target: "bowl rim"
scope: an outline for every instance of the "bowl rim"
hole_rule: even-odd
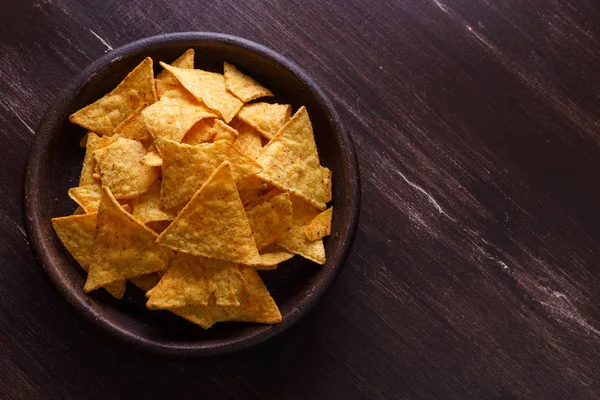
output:
[[[23,216],[29,243],[37,261],[44,269],[57,289],[77,311],[104,331],[128,343],[156,354],[179,357],[230,354],[255,347],[280,334],[292,326],[311,309],[323,296],[338,275],[352,246],[360,212],[360,179],[358,163],[353,144],[330,100],[313,80],[295,63],[270,48],[246,39],[231,35],[209,32],[178,32],[147,37],[127,44],[110,51],[96,60],[85,69],[63,89],[59,91],[48,107],[38,126],[32,139],[27,157],[23,180]],[[48,253],[48,244],[44,239],[48,226],[47,222],[36,210],[41,207],[41,194],[36,189],[41,183],[41,170],[39,166],[47,141],[54,126],[75,93],[100,70],[113,62],[143,48],[194,41],[199,42],[209,41],[241,47],[286,68],[313,92],[336,126],[343,154],[346,158],[348,181],[349,205],[346,216],[346,222],[339,233],[341,241],[341,252],[330,274],[303,301],[288,317],[278,324],[243,337],[222,343],[209,345],[181,343],[173,344],[150,339],[136,334],[104,317],[91,306],[73,293],[73,288],[62,278],[60,266],[55,265],[53,258]]]

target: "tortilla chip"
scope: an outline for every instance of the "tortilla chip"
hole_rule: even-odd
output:
[[[89,186],[97,186],[99,192],[101,184],[92,176],[95,174],[96,162],[93,156],[94,151],[105,147],[115,142],[118,137],[98,137],[94,132],[89,132],[87,136],[86,145],[86,152],[83,163],[79,184],[80,187]]]
[[[112,135],[115,128],[144,103],[152,104],[157,100],[157,96],[154,81],[153,64],[152,59],[148,57],[143,61],[131,72],[127,76],[114,90],[95,102],[77,111],[69,117],[70,121],[87,129],[102,135]]]
[[[161,155],[156,151],[148,151],[145,156],[140,159],[140,163],[143,165],[150,167],[161,167],[163,162]]]
[[[223,75],[216,73],[195,69],[184,69],[173,67],[161,62],[161,66],[172,73],[187,90],[206,105],[210,109],[217,112],[227,123],[231,121],[241,108],[243,103],[226,89]]]
[[[264,180],[271,183],[275,186],[304,197],[321,210],[326,209],[326,203],[331,200],[331,170],[320,166],[319,158],[311,124],[306,108],[302,107],[267,145],[263,149],[257,160],[263,166],[263,171],[259,176]]]
[[[319,214],[319,210],[303,198],[292,194],[290,198],[293,208],[293,219],[292,228],[278,239],[277,244],[286,250],[322,265],[326,263],[325,252],[322,240],[311,241],[306,238],[305,233],[306,226]]]
[[[148,105],[146,102],[139,107],[130,115],[114,129],[114,134],[126,138],[141,141],[154,139],[146,127],[142,112]]]
[[[305,228],[305,235],[309,241],[313,241],[321,239],[326,236],[329,236],[331,231],[331,223],[332,217],[333,207],[331,207],[317,215]]]
[[[240,306],[236,307],[225,307],[216,305],[215,295],[210,297],[208,306],[192,306],[170,309],[170,311],[200,326],[205,329],[209,328],[217,322],[228,321],[253,322],[257,323],[274,324],[281,322],[282,318],[278,308],[259,275],[254,269],[240,266],[240,272],[244,280],[243,288],[240,299]]]
[[[267,252],[267,248],[263,249],[263,253],[260,254],[262,262],[260,267],[256,268],[259,270],[273,270],[277,268],[278,264],[289,260],[294,257],[294,254],[286,251],[282,249],[277,246],[269,246],[269,248],[273,247],[273,249]]]
[[[288,193],[281,193],[247,211],[247,217],[251,227],[256,245],[259,251],[265,247],[277,241],[277,239],[291,229],[292,223],[292,204]]]
[[[145,120],[146,126],[155,139],[161,138],[166,139],[170,139],[179,142],[183,139],[186,133],[199,121],[205,118],[214,117],[216,116],[201,103],[191,95],[185,91],[181,90],[169,90],[163,95],[159,101],[143,110],[142,114]]]
[[[261,260],[253,238],[252,232],[236,188],[232,166],[229,161],[225,161],[215,170],[206,182],[196,193],[171,224],[158,238],[157,243],[175,250],[195,255],[250,265],[260,265]]]
[[[52,218],[52,225],[57,235],[67,250],[87,273],[91,260],[96,230],[97,213],[93,213],[57,218]],[[125,281],[120,281],[109,284],[104,287],[112,296],[118,299],[122,298],[125,291]]]
[[[145,224],[149,222],[162,221],[171,221],[176,217],[175,213],[169,213],[161,208],[160,196],[161,180],[157,179],[150,187],[147,192],[142,194],[132,202],[133,207],[133,211],[132,215],[139,221]]]
[[[262,97],[269,97],[274,95],[270,90],[261,85],[255,80],[240,72],[234,65],[224,62],[224,73],[225,83],[228,90],[245,103]]]
[[[215,304],[219,306],[240,306],[238,298],[242,289],[243,281],[237,264],[229,262],[190,255],[179,252],[173,259],[169,267],[157,286],[147,293],[148,301],[146,305],[150,309],[165,309],[195,305],[206,306],[212,294],[215,298]]]
[[[151,221],[146,223],[146,226],[158,234],[162,233],[170,224],[173,221],[168,221],[164,220],[166,221]]]
[[[238,113],[237,118],[251,126],[267,138],[272,139],[286,122],[290,119],[291,113],[291,106],[287,104],[273,104],[261,102],[257,103],[246,104]]]
[[[165,92],[181,86],[178,81],[173,74],[166,70],[162,70],[156,77],[156,85],[158,97],[161,98]],[[175,67],[187,69],[194,69],[194,49],[189,49],[174,61],[170,65]]]
[[[85,213],[90,213],[97,212],[101,197],[101,192],[97,186],[84,186],[82,187],[77,187],[69,189],[68,192],[69,197],[77,203],[83,209]]]
[[[213,135],[213,141],[226,140],[231,143],[234,143],[237,138],[238,138],[239,134],[237,130],[220,120],[216,120],[213,126],[211,131]]]
[[[93,155],[100,169],[102,184],[109,187],[113,195],[119,199],[124,199],[133,198],[147,191],[150,186],[159,176],[159,170],[142,164],[140,161],[145,156],[146,152],[143,146],[140,142],[133,140],[121,138],[117,138],[115,142],[108,146],[98,150],[94,151]]]
[[[192,145],[196,145],[202,143],[208,142],[213,140],[214,135],[214,131],[212,131],[212,126],[208,123],[209,119],[205,119],[198,122],[186,133],[181,143]]]
[[[80,147],[85,148],[87,144],[88,134],[92,132],[87,132],[80,141],[79,144]]]
[[[157,144],[163,155],[161,198],[163,208],[176,209],[183,207],[222,162],[226,160],[231,163],[234,179],[237,181],[256,174],[261,169],[257,162],[245,155],[238,149],[223,139],[214,143],[205,143],[194,146],[183,144],[168,140],[158,140]]]
[[[244,153],[252,158],[256,158],[259,154],[262,149],[262,140],[261,136],[258,131],[247,124],[240,121],[236,126],[239,135],[235,143]]]
[[[78,206],[75,211],[74,211],[72,215],[81,215],[85,214],[85,211],[79,206]]]
[[[241,180],[236,183],[240,197],[244,206],[245,206],[258,198],[269,190],[269,185],[255,175]]]
[[[103,195],[98,212],[97,231],[88,276],[84,290],[88,292],[110,283],[152,273],[165,269],[173,255],[171,250],[155,244],[157,234],[138,221],[119,204],[108,188],[104,186]]]
[[[132,278],[130,280],[132,283],[145,292],[147,292],[156,286],[160,280],[160,278],[157,273],[152,273],[150,274],[144,275]]]

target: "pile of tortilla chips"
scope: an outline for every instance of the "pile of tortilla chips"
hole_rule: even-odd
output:
[[[320,264],[326,263],[322,238],[330,234],[332,211],[326,204],[331,200],[331,170],[321,166],[307,110],[303,106],[292,115],[291,106],[257,99],[275,96],[272,92],[228,63],[224,63],[224,74],[194,69],[194,52],[191,48],[170,65],[160,63],[164,70],[154,77],[152,59],[146,58],[113,91],[70,116],[70,121],[89,130],[82,143],[86,149],[79,185],[69,190],[68,195],[80,206],[73,215],[53,219],[52,223],[59,238],[74,258],[88,273],[84,289],[87,293],[102,287],[116,298],[123,298],[127,279],[146,292],[148,309],[168,310],[204,328],[220,321],[241,321],[273,324],[281,321],[280,311],[256,270],[276,270],[279,264],[297,255]]]

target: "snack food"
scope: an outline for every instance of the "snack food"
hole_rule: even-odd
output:
[[[271,91],[229,63],[224,63],[224,73],[193,69],[194,52],[191,48],[170,65],[160,63],[165,69],[154,78],[153,61],[146,57],[112,92],[71,115],[70,121],[89,130],[80,144],[86,148],[79,184],[67,192],[79,207],[75,214],[52,219],[53,227],[66,249],[88,274],[84,289],[86,293],[103,287],[116,298],[123,297],[127,279],[146,292],[148,309],[169,311],[207,329],[219,321],[239,321],[273,324],[282,321],[279,309],[257,271],[284,268],[280,264],[298,255],[320,264],[326,262],[323,238],[330,233],[332,208],[325,210],[331,198],[331,171],[321,165],[308,112],[303,106],[292,116],[292,106],[261,98],[276,96]]]

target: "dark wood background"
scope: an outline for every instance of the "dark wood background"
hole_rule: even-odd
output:
[[[230,398],[342,399],[600,398],[600,3],[596,0],[543,0],[301,1],[238,1],[2,0],[0,16],[0,399]],[[312,75],[332,99],[355,141],[361,167],[363,207],[354,247],[342,274],[321,303],[290,331],[258,350],[234,356],[183,362],[159,358],[139,352],[108,337],[79,317],[55,289],[29,250],[21,218],[21,180],[29,142],[45,109],[66,82],[104,52],[139,38],[167,32],[194,30],[232,33],[262,43],[292,59]]]

